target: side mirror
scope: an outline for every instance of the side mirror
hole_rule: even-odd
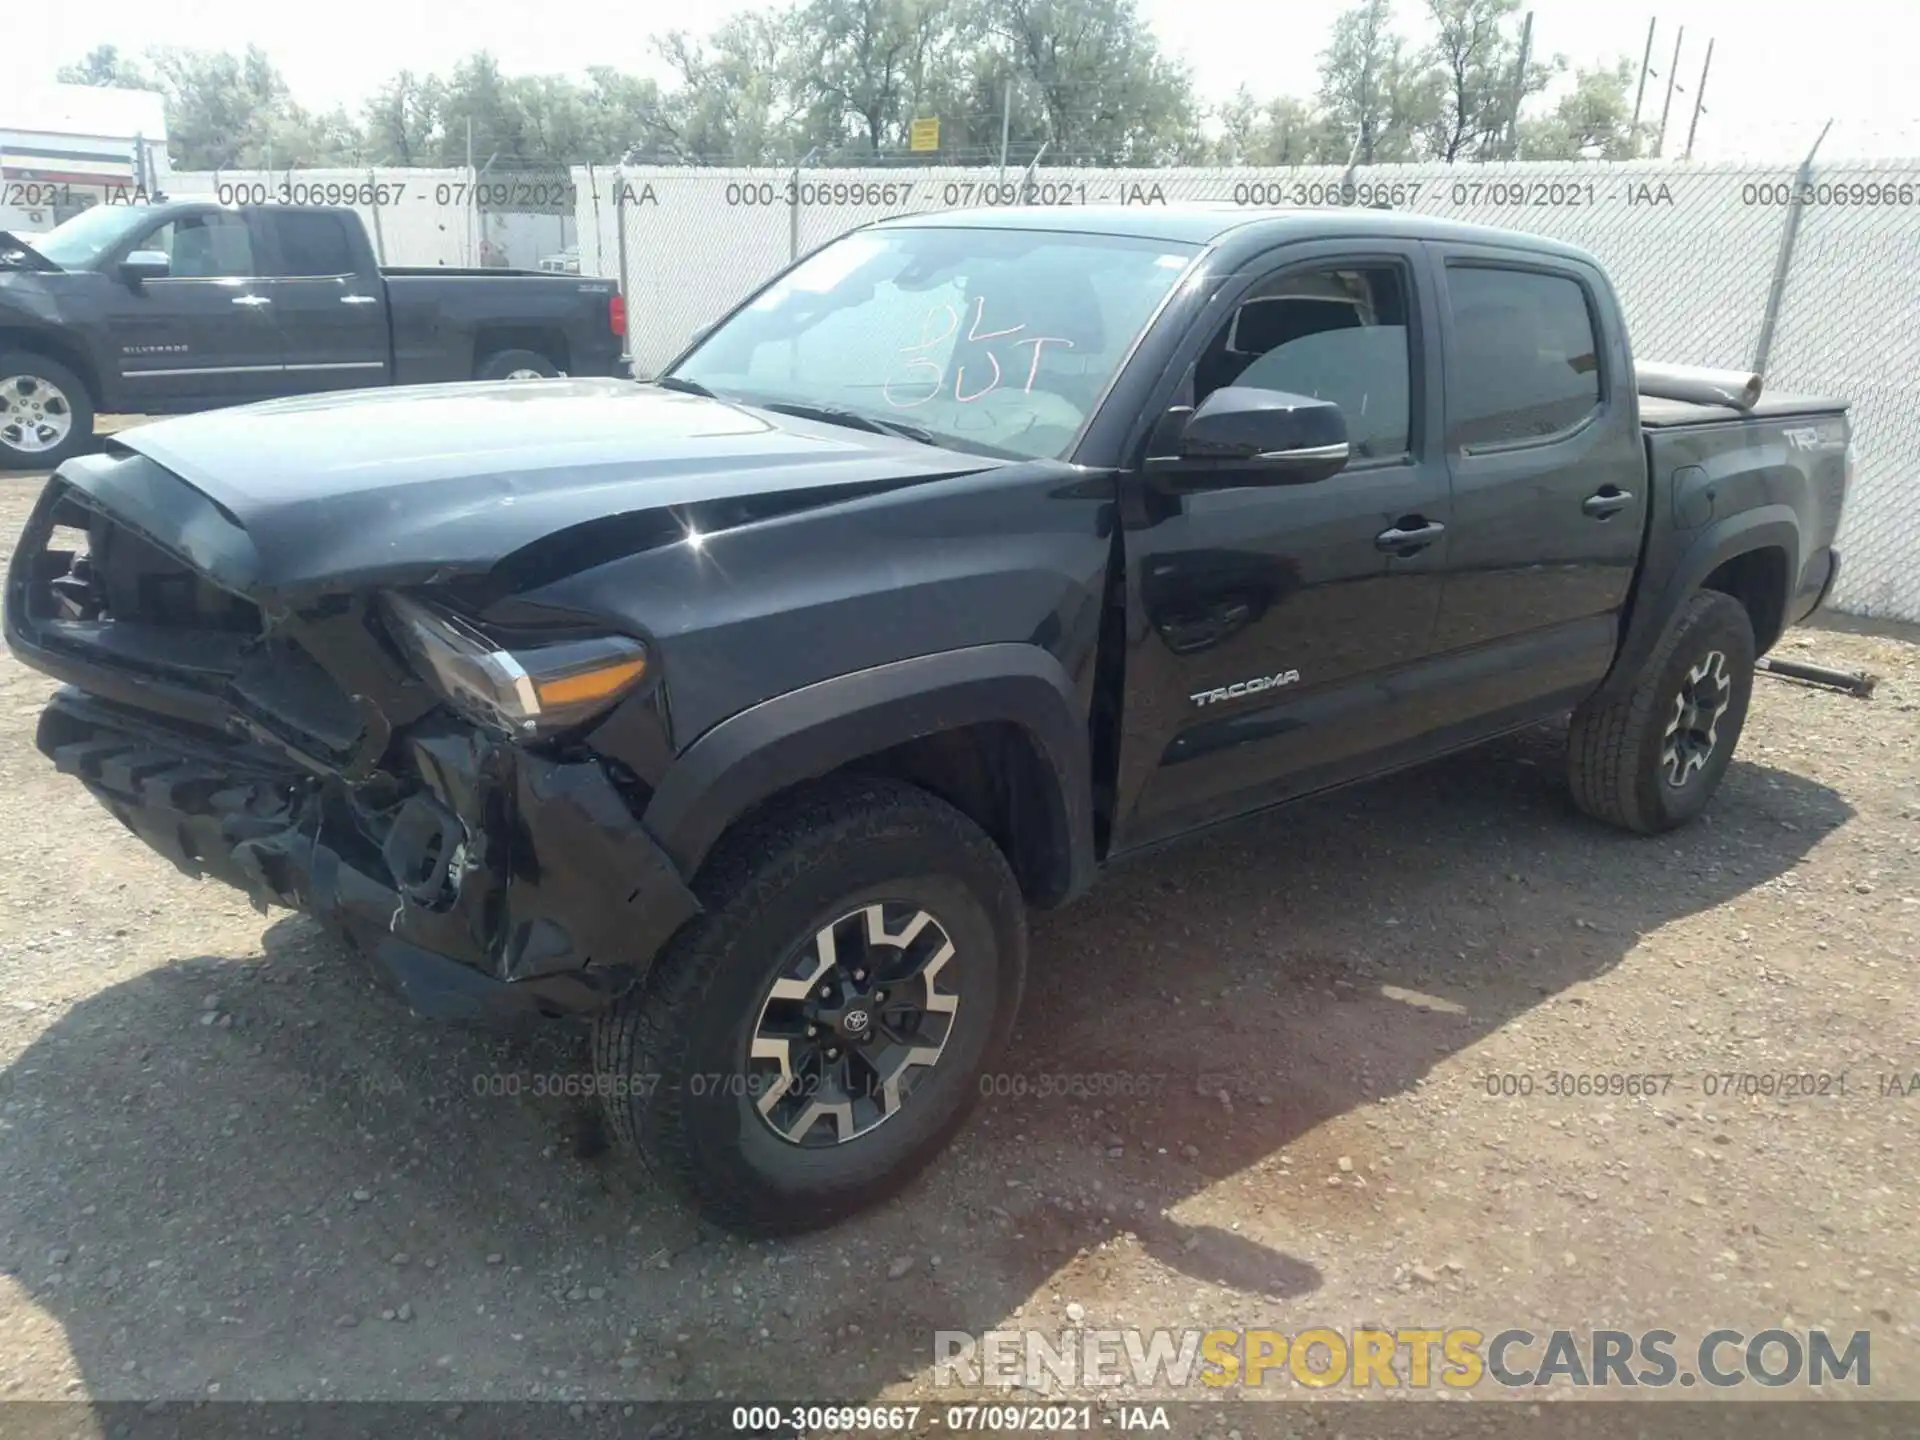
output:
[[[688,348],[698,344],[706,338],[716,327],[717,321],[710,321],[696,327],[690,334],[687,343]]]
[[[1344,468],[1351,454],[1343,415],[1336,403],[1289,393],[1231,385],[1212,392],[1188,418],[1180,437],[1180,459],[1159,464],[1206,470],[1224,466],[1236,472],[1236,483],[1305,484],[1327,479]]]
[[[136,285],[150,279],[165,278],[170,274],[170,259],[163,251],[133,251],[119,264],[118,271],[121,279],[127,283]]]

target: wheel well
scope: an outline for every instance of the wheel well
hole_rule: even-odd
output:
[[[560,371],[569,371],[567,340],[563,331],[541,327],[489,327],[476,335],[473,367],[476,372],[488,358],[505,350],[522,349],[544,356]]]
[[[58,335],[0,329],[0,350],[18,350],[38,354],[57,362],[73,372],[87,389],[88,397],[96,412],[102,407],[103,401],[98,378],[85,352]]]
[[[1042,909],[1064,900],[1071,886],[1071,844],[1064,798],[1040,747],[1028,731],[1012,722],[988,722],[925,735],[849,762],[803,786],[837,775],[883,776],[911,784],[947,802],[979,825],[1006,856],[1028,903]],[[732,830],[792,796],[800,784],[773,794],[733,821]]]
[[[1777,642],[1784,628],[1789,592],[1788,557],[1780,547],[1767,547],[1742,553],[1725,561],[1702,582],[1701,588],[1726,594],[1740,602],[1749,614],[1756,642],[1756,653],[1764,654]]]
[[[1061,790],[1041,749],[1028,731],[1010,722],[990,722],[922,736],[843,766],[845,772],[889,776],[923,788],[967,815],[991,837],[1007,857],[1028,903],[1040,908],[1059,903],[1069,889],[1071,843]]]

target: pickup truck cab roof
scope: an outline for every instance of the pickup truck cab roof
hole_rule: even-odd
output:
[[[1321,209],[1279,207],[1254,208],[1204,202],[1185,202],[1163,206],[1113,205],[1062,207],[1015,207],[934,212],[885,219],[868,228],[944,228],[1023,229],[1120,236],[1217,248],[1228,259],[1248,257],[1288,242],[1361,237],[1443,241],[1487,245],[1598,264],[1588,250],[1549,238],[1397,211],[1353,208]]]

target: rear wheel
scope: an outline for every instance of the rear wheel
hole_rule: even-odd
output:
[[[0,352],[0,470],[49,470],[85,448],[92,440],[94,416],[93,405],[82,382],[68,368],[33,351]]]
[[[477,367],[475,378],[481,380],[516,380],[552,378],[559,374],[558,368],[546,357],[534,351],[523,349],[510,349],[497,352],[489,356]]]
[[[974,823],[938,799],[898,781],[836,780],[804,794],[724,841],[698,887],[707,912],[675,939],[641,988],[598,1022],[594,1053],[610,1129],[717,1224],[747,1234],[791,1233],[828,1225],[877,1203],[906,1185],[957,1133],[979,1092],[980,1074],[1007,1042],[1025,978],[1025,916],[1018,887],[1002,853]]]
[[[1756,649],[1750,618],[1741,603],[1720,592],[1704,591],[1691,597],[1637,684],[1625,694],[1575,711],[1569,737],[1569,779],[1575,802],[1588,814],[1642,834],[1668,831],[1695,818],[1710,801],[1732,759],[1750,704]]]

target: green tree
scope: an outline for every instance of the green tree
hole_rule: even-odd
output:
[[[1441,88],[1437,71],[1420,65],[1394,30],[1392,0],[1363,0],[1335,18],[1330,44],[1320,57],[1319,100],[1331,132],[1346,143],[1338,161],[1354,160],[1363,165],[1409,161],[1419,157],[1424,132],[1430,132],[1438,116]]]
[[[1624,56],[1611,65],[1576,69],[1573,88],[1561,97],[1549,115],[1520,121],[1520,155],[1526,159],[1586,159],[1619,160],[1634,158],[1639,152],[1633,128],[1632,97],[1636,76],[1634,63]],[[1654,127],[1642,122],[1640,139],[1643,143]]]
[[[577,159],[592,164],[661,163],[672,157],[665,126],[665,103],[658,83],[651,78],[634,76],[606,67],[595,67],[589,71],[589,85],[585,99],[594,123],[587,153]]]
[[[403,69],[376,92],[363,111],[366,152],[371,163],[407,167],[431,165],[439,159],[444,130],[445,86],[438,77],[421,77]]]
[[[55,72],[58,83],[105,87],[158,91],[162,86],[140,62],[124,54],[114,45],[104,44],[94,48],[79,62],[62,66]]]
[[[1352,147],[1331,115],[1296,97],[1281,97],[1262,103],[1243,85],[1234,97],[1216,110],[1215,117],[1221,131],[1208,158],[1214,164],[1258,166],[1302,166],[1346,163]]]
[[[985,13],[991,44],[1000,48],[1012,71],[1035,89],[1043,111],[1054,156],[1059,161],[1130,166],[1175,163],[1204,155],[1199,109],[1186,68],[1165,56],[1131,0],[986,0]]]
[[[1428,158],[1452,162],[1505,158],[1506,137],[1526,98],[1544,89],[1564,61],[1538,62],[1529,58],[1522,72],[1519,37],[1511,25],[1522,0],[1427,0],[1427,11],[1436,33],[1426,55],[1427,70],[1438,92],[1437,103],[1425,126]]]
[[[526,118],[514,83],[502,74],[496,57],[482,50],[459,62],[447,83],[441,111],[442,122],[439,164],[456,166],[468,164],[469,157],[477,168],[492,163],[513,165],[544,157],[529,153]]]
[[[809,0],[798,17],[810,63],[797,79],[810,104],[804,126],[808,142],[829,150],[877,155],[906,144],[909,124],[922,103],[930,98],[929,76],[949,70],[954,62],[956,6],[950,0]]]
[[[342,112],[318,118],[294,102],[283,78],[262,50],[251,46],[243,55],[172,48],[154,50],[149,56],[168,106],[169,147],[175,164],[182,170],[334,165],[353,162],[360,144],[356,129]]]

